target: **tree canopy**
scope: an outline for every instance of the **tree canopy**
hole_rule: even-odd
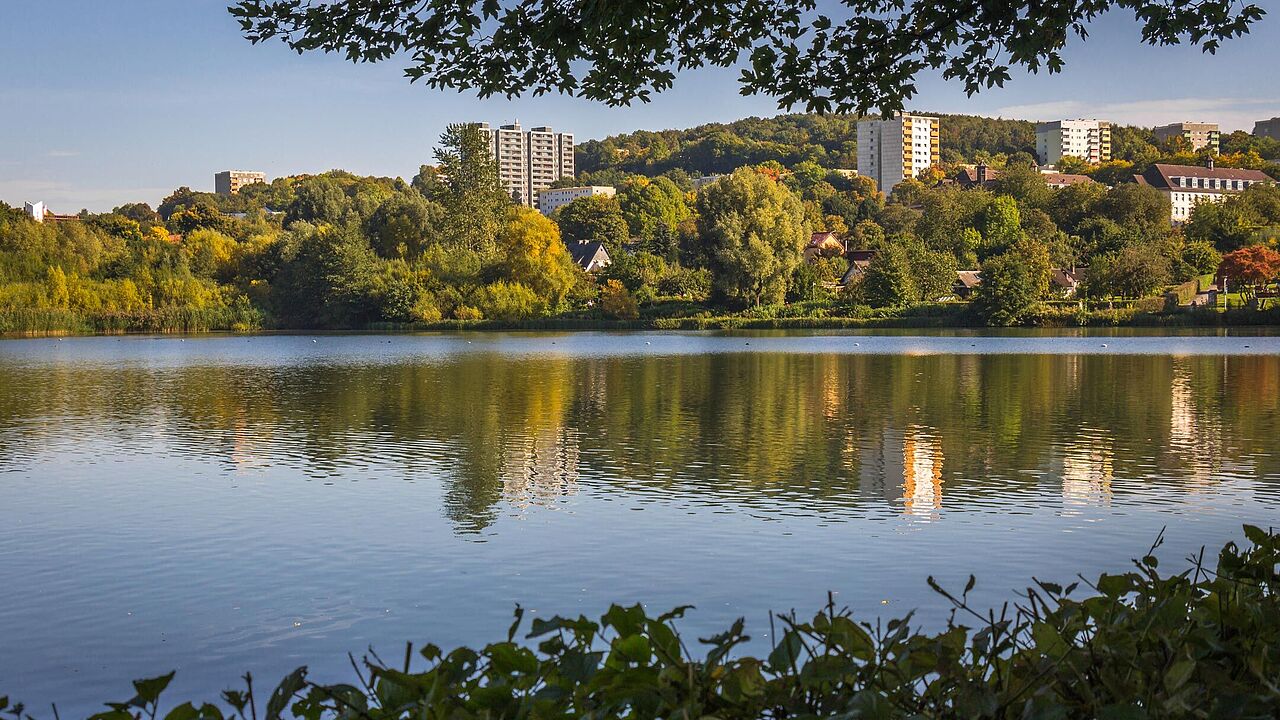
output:
[[[250,41],[282,40],[297,51],[340,52],[353,61],[373,62],[409,57],[406,76],[434,87],[473,91],[482,97],[561,92],[614,105],[626,105],[672,87],[677,72],[706,66],[731,67],[747,61],[739,79],[743,93],[772,95],[783,108],[799,106],[815,111],[896,112],[916,93],[915,78],[929,68],[963,84],[969,94],[1006,83],[1012,69],[1058,72],[1064,64],[1061,52],[1070,36],[1086,37],[1089,24],[1108,9],[1127,10],[1134,15],[1145,43],[1156,45],[1191,43],[1213,53],[1222,41],[1245,34],[1265,13],[1259,6],[1230,0],[1066,0],[993,3],[980,0],[845,0],[835,8],[814,0],[705,0],[698,2],[615,0],[606,3],[539,0],[369,0],[336,3],[324,0],[238,0],[229,9]]]

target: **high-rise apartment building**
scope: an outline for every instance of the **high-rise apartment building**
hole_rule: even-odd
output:
[[[478,126],[488,133],[498,168],[502,186],[517,202],[530,207],[536,206],[538,192],[547,188],[555,181],[575,174],[573,134],[557,133],[547,126],[535,127],[525,132],[517,122],[494,129],[484,122]]]
[[[1038,124],[1036,130],[1037,154],[1041,163],[1048,165],[1056,164],[1064,157],[1070,156],[1092,163],[1105,162],[1111,160],[1111,123],[1095,120],[1077,119],[1075,120],[1063,120]]]
[[[1274,117],[1269,120],[1257,121],[1252,134],[1259,137],[1265,137],[1280,140],[1280,117]]]
[[[880,120],[863,120],[858,123],[857,136],[858,175],[873,179],[880,190],[887,193],[905,179],[915,178],[920,172],[940,163],[939,119],[932,117],[902,113],[892,118]]]
[[[215,174],[215,193],[222,195],[235,195],[246,185],[266,182],[265,174],[261,172],[241,171],[230,170]]]
[[[1220,149],[1220,133],[1219,126],[1215,123],[1180,122],[1154,128],[1153,132],[1157,139],[1163,142],[1167,142],[1176,137],[1181,137],[1185,139],[1193,151],[1199,151],[1206,148],[1216,155]]]

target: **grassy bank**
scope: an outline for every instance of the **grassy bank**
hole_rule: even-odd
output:
[[[478,649],[410,645],[390,664],[375,655],[353,665],[353,682],[333,685],[312,682],[304,666],[290,674],[269,694],[258,694],[248,674],[242,689],[223,692],[223,705],[167,702],[159,698],[174,674],[134,682],[134,697],[114,704],[93,720],[154,720],[166,709],[165,720],[297,719],[308,720],[610,718],[719,718],[726,720],[773,718],[1103,718],[1114,720],[1153,718],[1270,718],[1280,711],[1280,537],[1255,527],[1245,527],[1246,545],[1226,544],[1214,565],[1200,551],[1180,573],[1162,574],[1153,549],[1127,572],[1063,586],[1035,579],[1015,603],[996,609],[975,608],[967,600],[975,580],[953,592],[928,581],[954,608],[940,632],[926,633],[909,616],[886,622],[857,619],[833,601],[810,618],[782,614],[769,621],[770,653],[756,658],[739,650],[749,638],[741,618],[723,633],[695,642],[679,635],[679,621],[688,607],[653,616],[641,606],[613,606],[596,622],[585,617],[526,620],[520,608],[506,637]],[[19,720],[30,717],[20,705],[8,711]]]
[[[171,308],[133,312],[105,313],[85,313],[72,310],[54,309],[25,309],[0,311],[0,334],[33,336],[52,335],[76,335],[138,333],[193,333],[213,331],[249,332],[262,329],[264,325],[263,314],[246,306],[203,309]]]
[[[329,330],[392,332],[517,330],[705,330],[762,329],[902,329],[989,328],[967,303],[931,303],[902,309],[836,308],[799,303],[791,305],[766,307],[734,313],[695,304],[649,307],[633,321],[586,314],[507,320],[445,320],[433,323],[381,323],[352,327],[296,327],[279,324],[253,308],[175,309],[129,313],[88,314],[67,310],[35,309],[0,311],[0,335],[19,336],[115,334],[132,333],[173,333]],[[1032,314],[1018,327],[1064,328],[1083,327],[1193,327],[1280,326],[1280,307],[1257,309],[1154,311],[1138,306],[1084,310],[1068,305],[1047,305]]]

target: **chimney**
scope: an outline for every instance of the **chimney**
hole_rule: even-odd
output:
[[[976,177],[978,185],[985,185],[987,178],[987,172],[988,168],[987,165],[979,163],[976,168]]]
[[[1208,169],[1213,170],[1215,169],[1215,163],[1214,159],[1211,154],[1208,159]]]

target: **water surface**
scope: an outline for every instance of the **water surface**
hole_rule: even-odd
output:
[[[758,642],[767,642],[768,610],[817,609],[831,590],[863,616],[919,609],[924,622],[937,622],[945,608],[923,583],[930,573],[955,586],[977,573],[979,602],[1000,602],[1035,575],[1052,580],[1123,568],[1166,527],[1168,560],[1238,537],[1242,521],[1274,525],[1280,516],[1280,464],[1276,456],[1280,386],[1280,338],[1201,334],[908,334],[755,333],[751,334],[610,333],[43,339],[0,341],[0,693],[74,716],[131,695],[128,679],[178,669],[175,692],[209,698],[247,670],[270,682],[298,664],[309,664],[321,679],[346,679],[346,654],[374,647],[394,656],[405,642],[482,643],[502,635],[517,601],[537,614],[600,613],[612,601],[697,605],[685,626],[705,634],[745,615]]]

